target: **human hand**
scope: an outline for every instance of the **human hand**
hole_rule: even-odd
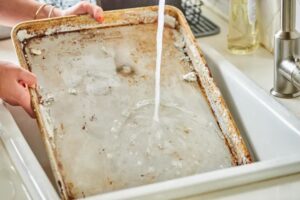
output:
[[[58,10],[58,12],[57,16],[64,16],[75,15],[88,14],[92,16],[93,18],[99,22],[103,22],[104,18],[104,16],[102,8],[98,6],[85,1],[81,1],[75,5],[65,10]]]
[[[14,106],[18,105],[23,107],[24,109],[31,117],[35,117],[31,104],[29,91],[28,87],[35,88],[36,84],[36,76],[32,73],[12,63],[7,62],[3,61],[0,61],[0,97],[6,102]]]

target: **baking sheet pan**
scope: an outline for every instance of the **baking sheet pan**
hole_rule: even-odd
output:
[[[31,90],[32,101],[62,198],[71,199],[157,182],[237,165],[251,163],[251,158],[218,88],[215,84],[199,48],[181,12],[176,8],[167,6],[166,11],[161,78],[161,91],[160,124],[153,124],[154,96],[154,83],[157,7],[149,7],[105,12],[106,23],[98,24],[87,16],[68,17],[27,22],[20,24],[14,28],[12,36],[21,65],[35,73],[38,77],[39,87],[35,90]]]

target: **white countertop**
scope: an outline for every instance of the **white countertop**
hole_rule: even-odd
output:
[[[200,44],[204,43],[212,46],[227,59],[241,70],[245,74],[267,92],[271,89],[273,77],[273,55],[263,48],[259,48],[255,53],[251,55],[239,56],[230,54],[227,50],[226,43],[227,22],[207,9],[204,9],[204,14],[221,27],[221,33],[215,36],[208,37],[199,39]],[[296,174],[294,175],[280,178],[249,185],[208,194],[202,195],[200,199],[277,199],[300,199],[300,174]],[[3,59],[18,63],[11,40],[0,41],[0,59]],[[300,118],[300,98],[287,100],[277,99],[281,103],[294,113],[296,116]],[[23,126],[30,119],[26,117],[20,117],[19,122],[23,122]],[[37,126],[32,119],[27,126]],[[191,199],[199,199],[199,196],[190,198]],[[30,133],[34,135],[39,133]],[[42,160],[40,164],[44,165]],[[17,125],[22,126],[22,123]],[[21,131],[24,128],[20,127]],[[23,111],[17,111],[21,113]]]

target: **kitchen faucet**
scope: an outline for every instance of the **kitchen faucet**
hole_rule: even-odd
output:
[[[275,34],[274,61],[274,85],[271,91],[271,94],[277,97],[286,98],[292,98],[300,96],[300,33],[295,29],[296,11],[296,0],[281,0],[281,29]]]

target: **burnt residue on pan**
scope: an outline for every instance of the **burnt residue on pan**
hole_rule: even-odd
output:
[[[154,8],[112,12],[106,15],[107,23],[101,27],[82,16],[49,20],[52,23],[36,22],[18,27],[28,31],[37,30],[36,34],[32,32],[33,37],[22,40],[14,39],[22,65],[37,74],[40,86],[34,93],[34,99],[40,127],[48,137],[44,138],[51,143],[48,148],[62,197],[72,199],[157,182],[251,162],[249,154],[220,93],[214,82],[208,67],[182,15],[172,8],[167,7],[167,25],[165,29],[161,79],[162,94],[161,117],[161,126],[151,127],[153,110],[156,21],[156,13],[149,14]],[[69,30],[63,27],[65,22],[73,27]],[[89,27],[77,28],[82,24],[88,24]]]

